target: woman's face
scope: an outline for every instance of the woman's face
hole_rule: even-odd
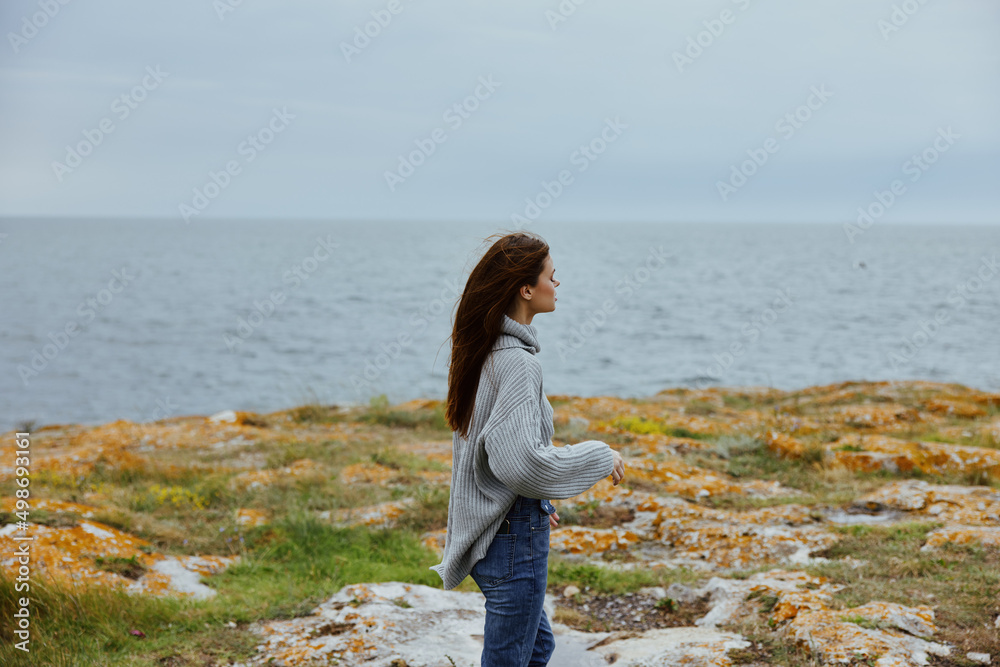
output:
[[[550,254],[546,259],[537,283],[532,291],[532,298],[530,302],[533,310],[536,312],[551,312],[555,310],[556,292],[556,288],[561,283],[554,276],[555,268]]]

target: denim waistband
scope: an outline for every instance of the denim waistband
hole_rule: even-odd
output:
[[[548,500],[530,498],[519,495],[517,495],[514,502],[506,514],[511,515],[523,515],[530,514],[534,512],[549,513],[553,508]]]

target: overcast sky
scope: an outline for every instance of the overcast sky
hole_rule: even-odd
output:
[[[2,95],[0,215],[164,216],[192,223],[218,217],[512,221],[515,213],[533,220],[849,221],[881,198],[886,208],[880,222],[998,222],[1000,215],[1000,4],[994,0],[688,0],[669,2],[548,1],[462,2],[258,0],[3,0],[0,76]]]

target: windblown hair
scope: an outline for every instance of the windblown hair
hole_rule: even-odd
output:
[[[485,253],[470,274],[460,298],[453,327],[445,416],[452,430],[466,438],[470,427],[481,372],[484,364],[501,332],[502,318],[516,298],[519,290],[525,284],[533,287],[537,284],[549,251],[549,246],[538,234],[523,232],[490,235],[483,242],[499,237]]]

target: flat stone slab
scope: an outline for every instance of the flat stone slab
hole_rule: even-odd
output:
[[[485,618],[485,597],[480,593],[449,591],[417,584],[385,582],[348,585],[314,609],[310,616],[251,625],[251,629],[262,636],[259,653],[243,667],[267,664],[277,667],[316,664],[364,665],[372,667],[448,667],[453,663],[460,667],[478,667],[482,653]],[[622,667],[647,667],[683,664],[693,667],[727,665],[726,651],[750,645],[737,634],[710,627],[686,627],[649,630],[639,633],[585,633],[554,622],[557,647],[550,663],[551,667],[589,667],[613,663]],[[545,606],[550,619],[554,612],[554,598],[547,594]]]

